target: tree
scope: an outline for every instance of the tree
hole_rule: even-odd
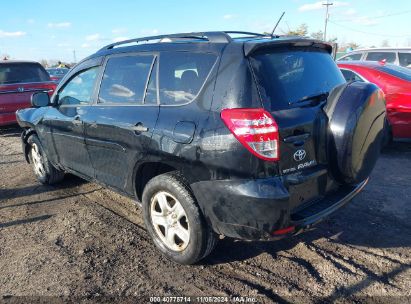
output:
[[[323,40],[324,36],[324,35],[323,31],[319,30],[319,31],[312,33],[311,32],[311,37],[315,39],[322,40]]]
[[[389,47],[390,45],[389,46],[389,41],[386,39],[382,41],[381,46],[384,47]]]
[[[333,38],[328,39],[328,42],[333,43],[337,43],[338,39],[337,37],[333,37]]]
[[[294,30],[289,30],[286,34],[286,35],[293,36],[307,36],[308,32],[308,26],[304,23],[303,23]]]
[[[47,68],[48,67],[48,63],[46,59],[42,59],[41,58],[40,63],[44,68]]]
[[[352,49],[355,50],[355,49],[359,48],[360,45],[354,42],[351,42],[347,44],[347,47]]]

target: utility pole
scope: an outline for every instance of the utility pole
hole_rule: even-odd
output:
[[[76,57],[76,52],[77,51],[73,50],[73,59],[75,64],[77,62]]]
[[[324,29],[324,39],[322,40],[326,41],[327,29],[327,25],[329,17],[329,12],[328,14],[329,8],[329,6],[333,5],[333,3],[330,3],[329,0],[327,0],[326,3],[321,4],[324,6],[326,6],[325,24]]]

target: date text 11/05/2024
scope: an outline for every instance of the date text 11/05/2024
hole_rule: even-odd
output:
[[[226,297],[228,296],[154,296],[149,299],[149,303],[257,303],[257,297],[240,296]]]

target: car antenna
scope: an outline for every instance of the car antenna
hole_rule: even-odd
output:
[[[272,31],[270,37],[273,38],[274,38],[274,33],[276,29],[283,17],[285,13],[285,10],[281,15]]]

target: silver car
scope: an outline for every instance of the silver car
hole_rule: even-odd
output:
[[[337,61],[349,61],[353,60],[378,61],[385,60],[385,62],[394,64],[400,66],[411,68],[411,47],[407,48],[381,48],[361,49],[355,50],[339,58]]]

